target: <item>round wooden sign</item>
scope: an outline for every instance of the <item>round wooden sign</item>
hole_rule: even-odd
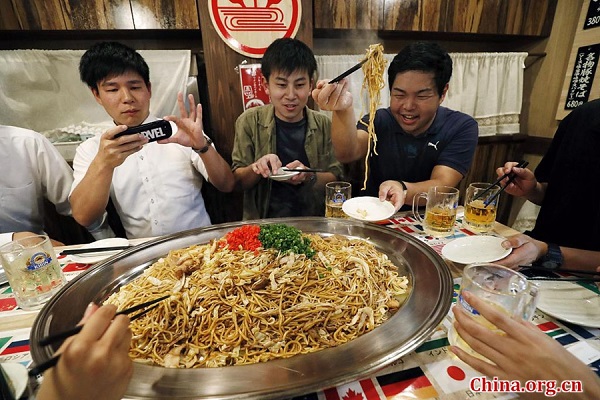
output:
[[[268,46],[276,39],[286,37],[294,37],[298,29],[301,16],[301,0],[210,0],[209,7],[210,16],[214,27],[226,44],[238,53],[254,58],[261,58]]]

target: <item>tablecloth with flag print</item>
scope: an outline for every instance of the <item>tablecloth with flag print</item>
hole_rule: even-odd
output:
[[[293,400],[364,400],[443,399],[454,400],[475,398],[480,399],[505,399],[518,398],[514,393],[475,393],[469,389],[470,379],[483,376],[465,364],[453,355],[448,348],[447,332],[453,321],[451,310],[441,324],[436,328],[431,337],[414,351],[399,359],[373,376],[325,390],[297,397]],[[559,342],[578,358],[586,363],[600,375],[600,329],[584,327],[557,320],[536,309],[533,321],[541,330]],[[32,360],[29,351],[29,328],[0,332],[0,362],[18,362],[30,367]],[[455,228],[455,234],[447,238],[434,238],[425,234],[417,220],[409,216],[403,216],[383,221],[387,226],[411,234],[429,245],[439,253],[445,244],[456,238],[475,234],[462,227],[462,221],[458,219]],[[17,307],[9,287],[2,287],[0,291],[0,325],[4,316],[28,312]],[[88,269],[90,265],[71,262],[68,257],[58,256],[68,281],[72,279],[80,273]],[[454,280],[454,304],[460,285],[460,277]]]

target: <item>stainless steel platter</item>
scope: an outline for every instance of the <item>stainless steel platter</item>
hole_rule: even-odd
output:
[[[398,231],[384,227],[352,220],[317,218],[296,218],[240,222],[187,231],[153,240],[131,248],[96,265],[70,282],[46,304],[37,317],[31,330],[30,347],[34,363],[40,363],[51,357],[59,345],[42,347],[36,343],[44,336],[68,329],[77,323],[89,302],[101,303],[121,286],[136,278],[147,267],[170,250],[205,242],[218,237],[243,224],[256,223],[285,223],[296,227],[307,233],[335,234],[366,239],[387,255],[399,268],[401,274],[407,274],[412,284],[412,293],[399,311],[378,328],[348,343],[318,352],[258,364],[217,368],[185,369],[172,369],[135,363],[133,377],[126,393],[128,398],[208,399],[258,399],[287,398],[342,384],[376,372],[393,361],[412,351],[427,339],[449,310],[452,294],[452,279],[448,268],[439,255],[417,239]]]

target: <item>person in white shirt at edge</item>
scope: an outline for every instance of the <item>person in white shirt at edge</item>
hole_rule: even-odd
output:
[[[186,111],[183,95],[179,93],[178,100],[181,117],[169,116],[164,119],[174,122],[179,130],[170,138],[151,143],[142,135],[131,135],[115,136],[131,127],[157,120],[149,111],[151,92],[148,66],[142,56],[133,49],[116,42],[102,42],[94,45],[82,56],[79,68],[81,80],[87,84],[98,103],[103,106],[117,126],[82,143],[77,149],[73,164],[74,170],[74,180],[70,196],[74,218],[83,226],[105,211],[110,195],[120,218],[128,238],[160,236],[211,224],[201,193],[202,177],[209,181],[220,191],[227,192],[233,190],[234,180],[229,165],[219,154],[203,132],[201,104],[194,106],[193,95],[188,96],[190,112]]]
[[[3,164],[3,170],[0,176],[0,245],[28,236],[39,234],[44,234],[44,198],[54,204],[58,213],[67,216],[71,216],[71,207],[68,200],[68,196],[73,180],[73,171],[58,151],[47,138],[35,131],[18,127],[0,125],[0,158]],[[93,233],[94,229],[101,225],[104,213],[100,213],[97,219],[90,219],[87,225],[88,230]],[[57,241],[53,241],[53,245],[63,245]]]

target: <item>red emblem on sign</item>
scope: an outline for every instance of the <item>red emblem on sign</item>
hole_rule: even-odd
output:
[[[301,16],[301,9],[300,0],[210,0],[209,11],[213,25],[221,38],[235,51],[244,55],[255,58],[261,58],[268,46],[276,39],[284,37],[294,37],[297,32]]]

